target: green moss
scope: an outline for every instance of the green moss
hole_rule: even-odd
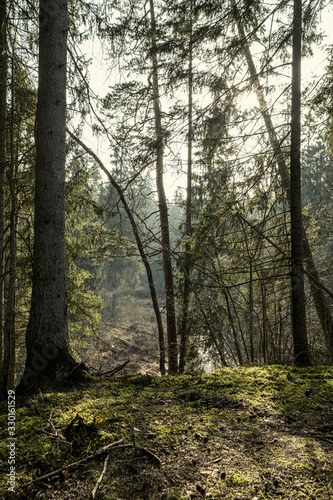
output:
[[[152,450],[162,460],[161,477],[156,474],[156,468],[145,459],[130,451],[116,454],[108,467],[116,467],[105,478],[105,498],[126,498],[130,482],[133,500],[144,498],[155,499],[188,498],[186,491],[196,491],[197,485],[204,484],[206,498],[236,498],[239,493],[251,498],[288,498],[305,490],[307,495],[320,500],[325,500],[333,494],[331,484],[333,458],[331,432],[326,424],[332,420],[333,367],[313,367],[309,369],[298,369],[290,367],[268,366],[218,370],[213,373],[195,376],[165,377],[119,377],[112,380],[97,380],[56,393],[47,393],[20,399],[17,403],[18,454],[17,465],[17,480],[23,484],[38,476],[80,459],[102,446],[122,438],[127,444],[132,442],[133,430],[137,443]],[[1,431],[0,459],[6,464],[6,406],[2,404],[0,417]],[[102,468],[98,461],[83,469],[92,472],[85,477],[91,492]],[[145,466],[132,476],[123,474],[121,464],[136,467],[137,460]],[[293,384],[287,377],[288,372],[299,382]],[[150,494],[142,493],[146,480]],[[0,488],[0,494],[6,494],[5,483]],[[5,478],[6,471],[1,471],[1,479]],[[297,480],[301,489],[297,491]]]
[[[235,472],[226,480],[226,482],[227,486],[232,487],[237,487],[248,486],[251,482],[251,481],[246,475]]]

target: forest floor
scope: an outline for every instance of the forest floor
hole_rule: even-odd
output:
[[[232,499],[236,500],[291,499],[333,500],[333,367],[315,367],[308,369],[276,366],[221,369],[213,373],[175,377],[161,377],[153,375],[126,375],[110,377],[93,377],[57,392],[47,392],[16,399],[16,494],[8,493],[7,402],[1,403],[0,498],[41,499],[86,499],[123,500]]]
[[[0,403],[0,498],[41,499],[170,500],[193,499],[222,499],[245,500],[274,499],[293,500],[300,499],[333,500],[333,367],[315,367],[307,370],[276,366],[225,369],[210,373],[175,377],[159,377],[158,349],[155,322],[149,301],[141,298],[123,305],[125,313],[115,317],[104,315],[99,334],[85,345],[76,346],[77,354],[95,376],[88,375],[85,381],[74,384],[55,392],[42,392],[16,400],[15,493],[8,493],[9,456],[7,420],[8,410],[7,402]],[[124,368],[113,376],[104,374],[126,363]]]

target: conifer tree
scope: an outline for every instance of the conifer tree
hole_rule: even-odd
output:
[[[232,1],[235,19],[242,44],[242,48],[247,62],[252,83],[258,99],[260,112],[264,120],[265,125],[278,167],[282,187],[286,194],[287,201],[290,202],[290,178],[284,152],[271,117],[263,89],[260,83],[259,74],[255,66],[248,42],[250,36],[246,35],[241,16],[235,0]],[[302,237],[305,269],[309,282],[312,296],[325,339],[328,351],[332,356],[333,348],[333,321],[329,306],[324,294],[324,288],[321,282],[313,256],[313,253],[304,228],[302,229]],[[289,40],[289,35],[285,37],[284,43]],[[282,42],[279,47],[285,45]]]
[[[302,0],[294,0],[293,33],[292,89],[291,130],[291,150],[290,173],[290,201],[291,223],[291,274],[292,296],[292,321],[294,345],[294,354],[295,364],[302,366],[308,366],[310,362],[307,335],[306,315],[304,285],[303,256],[303,236],[301,186],[301,80],[302,26]]]
[[[0,5],[0,374],[2,374],[3,352],[4,342],[3,335],[4,313],[4,276],[5,268],[4,264],[5,222],[5,192],[6,170],[6,119],[7,97],[7,41],[6,36],[7,24],[6,20],[7,16],[6,0],[1,0]]]
[[[152,71],[153,93],[153,101],[155,121],[156,147],[156,179],[160,218],[161,236],[164,278],[165,282],[166,307],[167,323],[168,347],[168,374],[173,375],[178,374],[178,360],[177,337],[175,308],[173,275],[171,255],[170,236],[169,230],[168,211],[164,186],[163,176],[164,134],[162,126],[159,88],[158,73],[158,59],[156,39],[157,35],[153,0],[150,0],[151,33],[152,49]]]
[[[34,245],[32,295],[30,316],[26,334],[27,355],[24,374],[20,386],[23,389],[46,379],[47,382],[64,380],[73,364],[73,360],[69,352],[65,272],[65,174],[66,102],[67,36],[67,1],[40,0],[39,29],[38,101],[36,119],[36,165],[35,200]]]

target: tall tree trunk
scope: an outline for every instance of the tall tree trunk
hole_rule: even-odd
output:
[[[2,372],[1,377],[1,392],[3,395],[7,392],[7,388],[13,390],[15,383],[14,375],[15,369],[15,315],[14,311],[15,303],[16,263],[16,207],[15,164],[14,128],[15,114],[15,88],[14,57],[12,55],[11,90],[10,139],[10,164],[8,170],[8,178],[10,209],[9,236],[9,274],[4,323],[4,355]]]
[[[310,360],[307,337],[306,313],[304,285],[303,255],[302,232],[303,234],[302,214],[301,191],[301,54],[302,46],[301,42],[302,36],[302,0],[294,0],[293,33],[292,87],[291,133],[290,189],[291,234],[291,274],[292,296],[292,325],[294,348],[294,360],[296,365],[303,366],[309,366]]]
[[[75,140],[88,154],[92,156],[101,169],[107,176],[112,186],[116,189],[117,193],[129,219],[141,258],[145,267],[153,306],[158,327],[158,335],[160,354],[160,369],[161,375],[165,375],[166,372],[165,367],[165,353],[164,332],[157,296],[152,270],[143,246],[136,223],[134,219],[130,208],[128,205],[122,189],[96,154],[89,148],[77,137],[67,129],[67,131],[71,138]]]
[[[234,323],[233,317],[231,311],[229,300],[228,291],[225,289],[223,289],[223,293],[225,297],[226,301],[227,312],[230,325],[231,328],[233,333],[233,338],[238,359],[238,361],[241,366],[244,364],[243,359],[243,357],[238,337],[238,333]]]
[[[69,345],[67,317],[65,270],[65,197],[66,85],[67,49],[67,0],[40,0],[39,29],[39,76],[36,137],[35,219],[34,224],[34,252],[32,286],[32,298],[30,314],[26,335],[27,356],[24,375],[21,384],[22,388],[42,382],[60,382],[65,379],[74,362],[69,351]]]
[[[252,259],[250,256],[249,269],[249,305],[248,303],[249,311],[249,326],[250,348],[250,360],[253,365],[254,361],[254,311],[253,288],[253,264]]]
[[[264,364],[266,364],[268,360],[267,357],[267,346],[268,340],[267,338],[268,328],[267,308],[266,291],[265,286],[262,282],[261,286],[262,306],[262,335],[261,344],[263,359]]]
[[[4,253],[5,239],[4,235],[5,229],[5,188],[6,166],[6,116],[7,94],[7,51],[6,30],[7,26],[6,17],[6,0],[0,0],[0,376],[2,372],[3,350],[4,307]]]
[[[232,4],[240,38],[241,38],[244,53],[255,92],[258,100],[260,112],[264,120],[265,125],[278,167],[282,187],[286,194],[287,201],[290,203],[290,178],[287,165],[285,160],[285,156],[272,121],[268,106],[262,89],[249,46],[247,42],[247,38],[242,24],[236,2],[232,0]],[[303,254],[305,267],[309,281],[312,297],[325,339],[329,355],[333,358],[333,318],[323,291],[322,287],[318,285],[320,279],[304,227],[303,225],[302,230]]]
[[[179,373],[183,373],[185,368],[187,344],[188,340],[189,316],[190,283],[191,265],[190,246],[189,239],[192,233],[192,152],[193,130],[193,125],[192,121],[193,117],[193,60],[192,37],[192,0],[190,4],[189,49],[188,101],[188,141],[187,164],[187,187],[186,210],[185,235],[185,259],[183,272],[184,278],[183,300],[182,305],[181,328],[180,354],[179,359]]]
[[[163,163],[164,151],[164,134],[162,126],[159,90],[158,71],[157,45],[156,40],[156,26],[153,0],[150,0],[151,33],[152,53],[152,71],[153,93],[153,101],[155,121],[156,143],[156,179],[159,207],[162,249],[163,266],[165,287],[166,303],[167,337],[168,335],[168,373],[175,376],[178,372],[178,360],[177,335],[175,311],[174,288],[169,228],[168,211],[164,185],[164,167]]]

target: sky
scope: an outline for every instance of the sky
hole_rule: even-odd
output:
[[[313,57],[303,59],[302,64],[302,81],[303,87],[307,86],[313,79],[317,79],[324,74],[327,61],[326,54],[326,46],[333,44],[333,7],[329,6],[322,18],[321,22],[322,28],[325,33],[325,38],[320,48],[315,47]],[[105,71],[105,63],[100,63],[96,55],[99,51],[99,46],[97,41],[93,41],[86,47],[87,55],[92,57],[94,62],[90,71],[91,77],[91,86],[96,94],[103,96],[107,93],[110,82],[110,73]],[[83,140],[100,158],[104,163],[106,167],[110,167],[110,147],[108,142],[101,137],[97,138],[92,133],[88,122],[83,132]],[[185,191],[186,185],[186,175],[174,169],[170,169],[165,171],[165,187],[168,198],[171,202],[178,187]],[[246,108],[257,105],[257,99],[252,91],[241,101],[241,107]],[[186,165],[186,144],[184,147],[179,149],[179,153],[182,159],[182,163]],[[117,76],[112,76],[116,80]]]

